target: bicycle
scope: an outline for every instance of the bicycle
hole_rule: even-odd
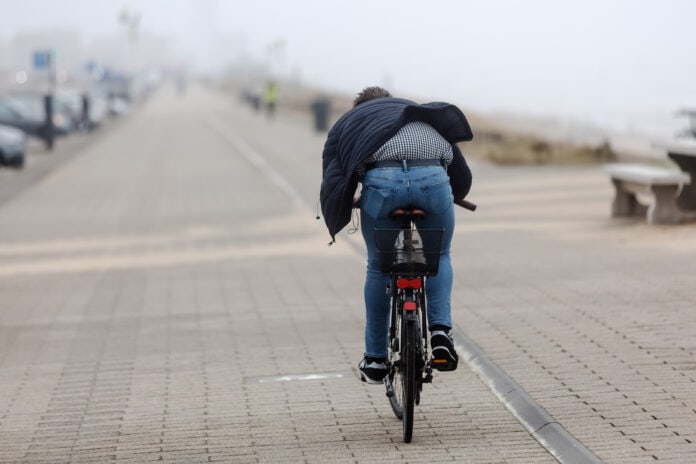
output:
[[[420,209],[399,208],[391,212],[390,218],[402,222],[399,229],[374,229],[381,271],[390,277],[389,291],[391,296],[391,311],[388,341],[388,373],[385,379],[386,393],[395,416],[402,421],[404,442],[409,443],[412,438],[415,405],[419,405],[423,384],[432,382],[433,363],[441,360],[433,360],[429,354],[425,289],[426,278],[438,274],[443,229],[417,229],[416,222],[428,213]],[[476,205],[465,200],[457,200],[456,204],[472,211],[476,210]]]

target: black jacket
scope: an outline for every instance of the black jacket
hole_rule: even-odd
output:
[[[435,128],[444,138],[452,144],[454,155],[453,161],[447,169],[454,197],[460,200],[466,196],[471,186],[471,173],[456,143],[462,141],[469,141],[474,137],[464,114],[454,105],[442,102],[435,102],[420,105],[408,100],[395,98],[377,98],[360,104],[342,116],[330,130],[323,151],[323,176],[320,194],[321,207],[326,225],[332,238],[350,221],[353,195],[357,187],[358,181],[354,173],[359,164],[375,152],[407,123],[414,121],[423,121]]]

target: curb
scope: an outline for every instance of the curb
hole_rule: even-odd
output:
[[[561,463],[574,464],[578,463],[599,464],[604,463],[595,454],[573,436],[544,409],[537,403],[509,376],[489,359],[482,350],[455,327],[452,331],[456,347],[471,370],[479,375],[495,395],[532,436],[551,454]]]

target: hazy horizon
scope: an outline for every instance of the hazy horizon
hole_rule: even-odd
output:
[[[617,130],[636,130],[664,134],[680,123],[673,113],[681,107],[696,107],[696,59],[696,43],[691,32],[696,3],[685,0],[600,1],[594,0],[559,2],[548,0],[510,1],[439,1],[427,5],[417,1],[345,2],[330,4],[316,0],[281,1],[155,0],[144,2],[69,0],[61,3],[48,0],[27,0],[21,3],[0,0],[0,5],[7,14],[0,41],[8,41],[19,33],[59,27],[78,30],[86,42],[124,33],[117,17],[124,8],[140,16],[140,33],[171,38],[172,48],[194,59],[198,71],[213,71],[246,57],[268,62],[278,74],[301,77],[304,82],[352,93],[367,85],[382,84],[399,93],[455,102],[476,111],[548,115],[610,126]]]

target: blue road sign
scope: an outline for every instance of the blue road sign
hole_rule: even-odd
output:
[[[33,57],[34,69],[43,69],[51,67],[51,56],[52,54],[50,50],[41,50],[37,51],[34,51]]]

